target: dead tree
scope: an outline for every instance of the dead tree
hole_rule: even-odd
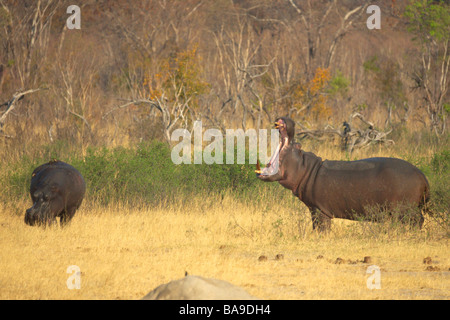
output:
[[[171,135],[177,124],[184,122],[182,126],[187,127],[188,117],[187,113],[189,112],[193,115],[193,110],[189,108],[190,97],[185,100],[181,99],[181,92],[178,92],[174,101],[170,101],[163,96],[159,98],[155,97],[154,99],[143,99],[139,98],[127,100],[127,103],[114,108],[103,115],[103,119],[115,111],[121,109],[127,108],[133,105],[148,105],[151,109],[155,108],[161,112],[162,116],[161,123],[162,121],[162,127],[166,141],[170,144],[171,140]]]
[[[349,31],[352,26],[364,12],[369,4],[368,0],[361,1],[360,5],[350,10],[343,15],[339,11],[339,6],[336,0],[325,2],[322,6],[322,11],[316,12],[315,9],[320,7],[317,0],[312,6],[311,0],[301,1],[287,0],[298,15],[301,23],[306,33],[306,38],[307,44],[305,47],[305,67],[307,79],[312,77],[315,67],[322,65],[327,69],[331,64],[336,52],[337,47],[339,43]],[[341,23],[336,27],[336,31],[330,39],[331,41],[326,51],[326,56],[325,61],[315,62],[319,56],[318,52],[321,47],[322,33],[324,27],[332,14],[333,8]],[[294,34],[298,33],[298,29],[293,29]]]
[[[352,113],[350,116],[348,121],[344,121],[343,126],[343,130],[336,129],[329,125],[322,129],[314,130],[309,130],[297,122],[298,126],[302,129],[297,134],[300,140],[307,138],[309,138],[322,141],[339,136],[341,141],[342,149],[350,153],[352,153],[354,149],[364,148],[377,143],[390,144],[394,144],[393,140],[386,138],[393,131],[391,129],[385,132],[376,130],[373,123],[367,120],[359,113]],[[367,127],[363,129],[355,129],[352,124],[354,118],[357,118]]]
[[[390,139],[387,139],[387,137],[392,131],[392,129],[385,132],[379,131],[374,128],[374,124],[372,122],[368,121],[359,113],[353,113],[350,117],[345,130],[343,149],[350,153],[355,149],[361,148],[365,148],[373,144],[379,143],[390,144],[394,144],[394,141]],[[355,118],[357,118],[367,126],[365,129],[361,129],[353,130],[351,126],[352,120]]]
[[[14,70],[13,74],[19,77],[20,86],[24,87],[28,85],[31,86],[36,83],[38,78],[37,72],[33,72],[34,66],[40,65],[47,55],[50,41],[53,17],[58,11],[62,2],[50,0],[45,1],[39,0],[30,2],[26,5],[16,1],[8,1],[0,0],[0,7],[3,11],[1,21],[2,27],[5,31],[4,35],[5,57],[7,61],[14,61],[12,68]]]
[[[4,137],[5,138],[13,138],[13,136],[8,135],[4,133],[3,128],[5,124],[8,114],[12,112],[15,108],[16,106],[16,102],[17,102],[23,99],[25,95],[33,93],[42,90],[47,89],[45,88],[39,88],[35,89],[31,89],[24,91],[19,91],[13,94],[12,98],[4,103],[0,104],[0,108],[6,106],[5,110],[3,112],[0,117],[0,136]]]
[[[60,95],[64,98],[66,111],[71,115],[81,120],[87,129],[90,139],[93,135],[91,126],[85,115],[93,97],[92,92],[94,72],[79,75],[76,71],[76,63],[70,63],[63,65],[59,62],[58,62],[62,83],[61,85],[54,89],[56,94]],[[94,70],[94,62],[93,61],[88,70]],[[74,106],[79,105],[79,110]]]
[[[261,126],[263,110],[267,114],[269,113],[265,109],[264,96],[258,91],[257,86],[258,79],[265,75],[275,60],[274,56],[266,63],[257,63],[259,57],[262,45],[262,39],[258,39],[251,26],[250,20],[243,17],[237,12],[235,22],[236,30],[230,31],[223,27],[217,32],[212,32],[213,37],[218,51],[218,60],[223,83],[223,89],[225,101],[222,106],[225,107],[230,102],[234,114],[238,111],[238,107],[242,106],[242,112],[241,123],[243,130],[246,130],[247,113],[249,114],[256,123],[257,130]],[[212,124],[221,122],[220,117],[225,108],[222,108],[217,115],[211,115],[211,120]]]

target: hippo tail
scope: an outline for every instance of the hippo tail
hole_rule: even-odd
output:
[[[431,210],[430,199],[430,187],[427,181],[426,182],[425,187],[421,199],[419,203],[419,207],[422,211],[422,212],[427,214],[429,215],[433,215],[433,211]]]

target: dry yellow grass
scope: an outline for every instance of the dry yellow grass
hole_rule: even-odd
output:
[[[4,205],[0,206],[0,299],[139,299],[158,285],[183,277],[185,273],[221,279],[242,287],[255,296],[265,299],[450,299],[450,263],[448,239],[435,234],[430,223],[421,231],[403,231],[393,230],[376,234],[380,229],[370,224],[337,220],[333,221],[332,232],[325,234],[313,233],[303,205],[299,204],[297,213],[283,209],[264,211],[255,206],[242,204],[228,196],[222,202],[206,207],[201,199],[193,199],[188,208],[183,206],[133,209],[128,206],[117,205],[106,208],[87,203],[78,212],[69,226],[63,229],[57,227],[44,229],[26,226],[17,208],[26,208],[28,203],[16,204],[14,208]],[[368,290],[366,283],[369,276],[366,271],[370,264],[378,265],[381,270],[381,290]],[[81,269],[81,289],[68,290],[66,283],[69,276],[67,267],[75,264]],[[432,257],[431,265],[422,263],[424,257]],[[368,255],[373,260],[369,265],[361,261]],[[276,254],[283,254],[283,259],[275,259]],[[440,271],[425,271],[430,266]],[[257,260],[262,255],[267,257],[266,261]],[[343,263],[335,264],[337,258],[343,259]]]

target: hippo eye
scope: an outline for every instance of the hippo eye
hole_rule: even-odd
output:
[[[49,199],[50,198],[46,195],[43,195],[43,201],[48,201]]]

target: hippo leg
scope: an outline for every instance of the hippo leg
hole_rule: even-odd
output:
[[[424,217],[422,213],[422,208],[419,204],[419,206],[414,208],[411,219],[410,224],[410,225],[414,227],[418,227],[418,229],[421,229],[423,225],[424,221]]]
[[[312,219],[313,229],[321,232],[325,231],[329,231],[331,227],[331,219],[321,212],[319,209],[315,208],[310,208],[311,215]]]
[[[418,209],[411,212],[406,211],[405,215],[402,217],[401,222],[405,224],[408,224],[413,227],[418,227],[418,229],[421,229],[424,222],[424,218],[420,209]]]
[[[412,227],[417,227],[421,229],[424,222],[424,218],[420,207],[413,207],[409,204],[397,204],[396,206],[392,206],[388,211],[393,219],[405,225],[408,225]]]
[[[74,215],[77,209],[76,207],[71,207],[61,213],[60,219],[60,223],[61,227],[65,226],[70,222]]]
[[[415,222],[415,226],[417,226],[420,230],[422,227],[424,222],[424,218],[421,212],[420,213],[419,211],[418,218]]]

